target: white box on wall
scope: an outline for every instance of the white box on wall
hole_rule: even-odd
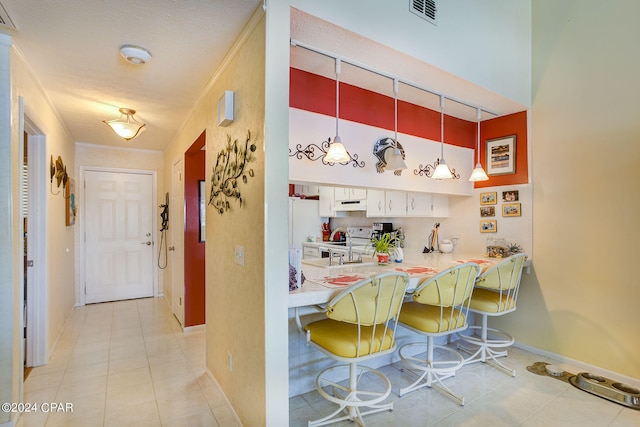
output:
[[[233,122],[234,118],[234,91],[225,91],[222,97],[218,101],[218,126],[227,126]]]

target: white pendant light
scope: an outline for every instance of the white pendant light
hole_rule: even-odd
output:
[[[136,137],[145,130],[145,124],[134,119],[135,110],[126,108],[120,108],[119,111],[121,114],[120,118],[108,121],[102,121],[106,124],[119,136],[128,141]]]
[[[329,163],[342,163],[349,162],[351,159],[340,139],[338,132],[339,116],[339,77],[341,60],[336,58],[335,68],[336,76],[336,135],[332,144],[331,143],[323,161]]]
[[[398,146],[397,127],[398,129],[398,80],[394,79],[393,83],[394,97],[394,145],[393,149],[387,149],[385,152],[385,160],[387,164],[387,170],[395,171],[407,169],[406,163],[404,161],[401,150]]]
[[[477,163],[469,179],[469,181],[475,182],[480,181],[485,181],[489,179],[481,164],[480,159],[480,132],[481,110],[477,107]]]
[[[452,179],[453,175],[446,164],[444,157],[443,151],[444,147],[444,98],[441,94],[440,98],[441,120],[441,154],[439,162],[431,178],[440,180],[445,179]]]

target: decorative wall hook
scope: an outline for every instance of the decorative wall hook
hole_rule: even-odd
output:
[[[324,159],[331,143],[331,138],[329,138],[320,145],[312,143],[303,148],[301,144],[296,144],[296,150],[294,153],[290,147],[289,152],[289,157],[295,157],[302,160],[303,156],[312,161],[321,160],[323,164],[332,166],[336,163],[328,162]],[[352,167],[357,167],[364,168],[366,162],[362,161],[358,161],[358,155],[356,154],[352,155],[347,152],[350,159],[345,162],[341,162],[338,164],[345,165],[352,163]]]
[[[414,175],[423,176],[430,178],[437,167],[440,163],[440,159],[438,157],[432,166],[430,163],[425,166],[420,164],[418,169],[414,169]],[[456,173],[455,169],[448,168],[452,175],[452,179],[460,179],[460,174]]]

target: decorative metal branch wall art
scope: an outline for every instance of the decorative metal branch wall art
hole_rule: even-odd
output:
[[[225,148],[218,153],[211,179],[211,190],[209,204],[213,206],[219,214],[223,214],[231,208],[230,200],[235,199],[242,208],[243,200],[239,186],[239,180],[246,184],[249,177],[254,177],[254,170],[248,167],[248,163],[257,160],[253,154],[256,149],[256,145],[251,142],[251,134],[248,130],[244,146],[240,146],[237,139],[231,141],[231,136],[227,133],[227,144]]]
[[[62,184],[64,192],[66,190],[66,185],[69,178],[67,172],[66,167],[63,162],[61,156],[58,157],[54,164],[53,156],[51,154],[50,163],[50,191],[53,195],[57,195],[61,192],[53,193],[53,179],[55,176],[57,184],[58,189]],[[63,193],[64,198],[69,197],[64,193]]]

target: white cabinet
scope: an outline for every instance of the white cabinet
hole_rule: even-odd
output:
[[[385,216],[398,217],[407,215],[407,205],[406,192],[394,191],[385,191]]]
[[[367,190],[367,202],[366,217],[381,217],[385,216],[385,191],[381,190]]]
[[[358,188],[344,187],[335,187],[334,189],[335,201],[344,201],[367,200],[367,190]]]
[[[424,217],[438,217],[443,218],[448,216],[448,197],[446,196],[427,193],[411,192],[407,192],[407,216]]]
[[[322,217],[333,217],[346,216],[346,212],[337,212],[335,208],[336,208],[336,203],[335,196],[334,187],[330,187],[320,186],[319,189],[319,215]]]
[[[367,190],[367,206],[366,217],[395,217],[406,216],[407,209],[406,192],[397,191]]]
[[[316,246],[309,245],[305,245],[303,242],[303,255],[302,259],[311,259],[320,258],[320,248]]]
[[[448,196],[436,194],[433,194],[432,212],[431,216],[440,218],[444,218],[448,217],[449,213],[448,200]]]

